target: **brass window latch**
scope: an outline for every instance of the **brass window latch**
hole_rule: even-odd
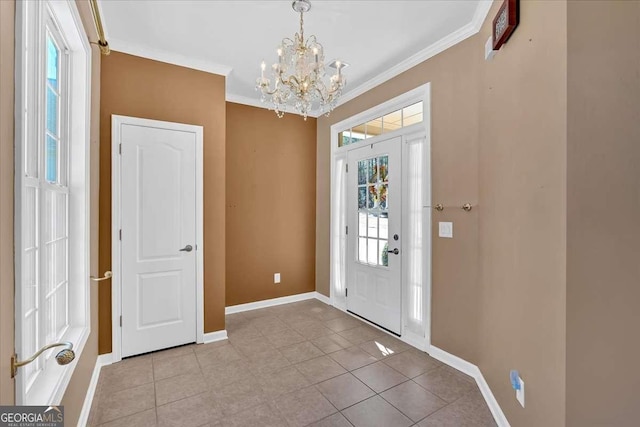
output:
[[[11,378],[14,378],[17,373],[18,368],[31,363],[46,350],[56,347],[64,347],[61,351],[57,353],[55,357],[56,361],[59,365],[66,365],[72,362],[75,358],[75,353],[73,350],[73,344],[70,342],[58,342],[60,343],[55,343],[44,346],[29,358],[22,361],[18,361],[17,354],[14,353],[11,358]]]

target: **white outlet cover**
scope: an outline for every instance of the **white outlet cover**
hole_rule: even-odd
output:
[[[276,284],[280,283],[281,279],[281,277],[280,273],[275,273],[274,276],[274,283]]]
[[[520,390],[516,390],[516,398],[523,408],[525,407],[525,384],[522,378],[518,377],[518,378],[520,385]]]
[[[451,222],[439,222],[439,237],[448,238],[453,238],[453,223]]]

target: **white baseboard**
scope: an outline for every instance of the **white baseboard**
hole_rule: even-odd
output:
[[[405,330],[401,337],[399,337],[400,340],[422,351],[427,351],[426,338],[423,336],[418,335],[409,331]]]
[[[332,305],[331,300],[330,298],[316,291],[315,294],[315,298],[324,303],[328,305]]]
[[[426,352],[436,359],[474,378],[496,422],[499,427],[510,427],[509,423],[482,374],[479,368],[475,365],[465,360],[436,347],[431,345],[427,347],[425,338],[411,333],[410,331],[405,331],[399,339],[415,348]],[[346,307],[340,307],[333,303],[325,296],[316,292],[316,298],[321,301],[333,306],[356,318],[361,319],[351,313],[347,312]],[[387,333],[389,332],[373,324],[369,325]]]
[[[310,292],[288,296],[248,303],[225,307],[225,315],[264,308],[301,301],[318,298],[316,296],[317,292]]]
[[[499,427],[511,427],[507,419],[489,387],[479,368],[475,365],[469,362],[447,352],[432,345],[428,352],[432,357],[474,378],[496,422]]]
[[[207,344],[228,339],[227,332],[226,330],[219,330],[221,331],[217,331],[204,334],[204,339],[203,344]]]
[[[474,378],[481,374],[479,368],[475,365],[467,361],[449,353],[435,346],[431,345],[427,352],[430,356]]]
[[[95,396],[101,368],[106,365],[110,365],[112,362],[112,353],[100,355],[97,358],[89,385],[86,394],[78,422],[78,427],[84,427],[87,425],[93,400]]]

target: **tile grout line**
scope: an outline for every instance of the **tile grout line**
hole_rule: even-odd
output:
[[[415,378],[432,371],[443,368],[438,366],[420,373],[412,378],[404,374],[388,364],[390,359],[411,349],[409,347],[399,351],[392,355],[378,359],[376,355],[371,353],[362,347],[363,345],[377,340],[380,336],[373,336],[362,342],[354,343],[341,334],[355,329],[370,326],[365,322],[356,318],[357,325],[339,332],[328,327],[327,323],[340,319],[340,316],[325,319],[322,314],[308,313],[311,308],[292,309],[300,303],[294,303],[290,305],[292,310],[277,310],[272,311],[267,308],[258,316],[250,318],[236,316],[241,313],[230,315],[240,319],[238,327],[229,328],[229,340],[222,347],[229,345],[240,354],[240,360],[251,362],[251,358],[238,350],[236,346],[243,341],[250,344],[252,340],[264,339],[271,343],[269,336],[274,334],[272,330],[264,329],[259,329],[255,326],[255,322],[262,318],[268,317],[276,320],[280,323],[284,324],[284,328],[277,332],[288,332],[301,335],[304,340],[300,342],[287,345],[278,348],[271,345],[271,349],[281,356],[287,365],[274,368],[252,370],[249,375],[261,385],[260,399],[258,403],[252,404],[226,416],[222,412],[220,420],[232,417],[261,405],[268,405],[272,410],[276,409],[279,416],[285,419],[282,410],[275,405],[276,399],[286,394],[294,393],[299,390],[312,387],[324,399],[332,406],[335,412],[319,420],[314,421],[310,424],[318,422],[338,414],[346,419],[349,424],[354,425],[342,412],[375,396],[380,396],[383,400],[413,423],[417,423],[438,413],[464,397],[472,393],[470,390],[451,402],[448,402],[436,393],[429,390],[416,382]],[[406,414],[382,396],[382,393],[411,381],[422,389],[445,402],[444,406],[431,413],[419,421],[415,422]],[[336,378],[348,374],[373,393],[373,395],[340,410],[320,391],[319,384]],[[352,372],[372,365],[378,362],[383,363],[385,367],[391,368],[395,372],[405,377],[406,380],[378,392],[372,389]],[[260,379],[280,370],[291,368],[307,382],[312,383],[303,387],[294,386],[294,390],[279,394],[270,400],[262,387]],[[305,376],[299,369],[300,365],[323,357],[327,358],[346,372],[341,373],[318,382]],[[347,349],[354,349],[376,359],[351,370],[334,358],[335,354]],[[284,355],[281,349],[304,344],[308,343],[323,354],[294,363]],[[328,337],[333,335],[341,338],[352,345],[345,348],[340,344],[334,343],[339,349],[327,353],[312,341]],[[206,379],[201,359],[193,347],[191,354],[195,355],[198,369],[198,376],[202,378],[206,385],[205,391],[164,404],[168,405],[211,392],[212,386]],[[154,386],[154,408],[157,422],[159,424],[157,392],[156,385],[158,381],[170,379],[180,375],[175,375],[156,381],[155,366],[159,360],[151,356],[152,381]],[[233,339],[234,333],[230,330],[236,330],[240,331],[249,328],[255,332],[257,337]],[[293,327],[300,323],[307,323],[308,327],[302,329],[312,334],[310,336]],[[110,421],[109,422],[146,411],[142,410]],[[237,379],[225,386],[237,383],[242,379]],[[219,360],[220,365],[228,364],[223,360]],[[185,355],[175,355],[168,358],[187,356]],[[295,319],[286,322],[283,318]],[[305,319],[305,315],[307,320],[296,320],[296,318]],[[100,387],[97,394],[101,396]],[[303,301],[300,306],[306,306]],[[348,356],[343,363],[347,363]],[[322,304],[323,308],[329,305]],[[466,378],[457,378],[464,381]],[[318,331],[322,335],[316,335]],[[280,325],[274,327],[281,328]],[[247,348],[252,347],[248,344]]]
[[[413,379],[409,379],[409,380],[388,389],[378,394],[380,397],[408,418],[415,424],[416,424],[427,418],[442,409],[448,406],[453,402],[450,403],[443,399],[439,396],[435,395],[436,394],[425,389],[418,384],[413,381]],[[428,393],[432,394],[445,403],[445,405],[437,409],[426,416],[422,418],[417,421],[415,421],[407,414],[391,402],[385,398],[382,394],[400,385],[408,383],[408,382],[412,382],[423,389]]]

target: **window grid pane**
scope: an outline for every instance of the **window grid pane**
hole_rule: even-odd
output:
[[[70,322],[69,306],[73,304],[69,299],[69,293],[73,291],[69,283],[69,189],[62,186],[67,186],[69,162],[68,131],[70,124],[66,103],[69,99],[71,76],[68,71],[69,58],[63,36],[47,7],[37,6],[37,17],[28,21],[34,31],[29,31],[24,44],[30,46],[25,55],[27,62],[23,92],[26,110],[21,112],[25,127],[22,151],[24,158],[24,172],[20,190],[21,228],[20,260],[21,266],[19,312],[20,330],[20,348],[16,349],[21,358],[33,354],[43,345],[63,339]],[[40,389],[41,381],[48,381],[49,371],[47,360],[55,356],[56,351],[52,349],[21,370],[22,394],[28,401],[30,390]]]
[[[367,122],[343,131],[338,134],[338,147],[357,143],[363,140],[394,131],[423,121],[423,102],[421,101],[398,110],[393,111],[383,116],[381,116]]]
[[[387,267],[388,263],[387,251],[388,247],[387,241],[388,237],[388,155],[358,161],[358,261],[369,265]]]
[[[46,68],[45,85],[46,89],[45,104],[45,121],[46,125],[45,144],[45,170],[46,180],[51,183],[60,184],[60,162],[61,158],[60,123],[61,101],[58,92],[60,88],[60,50],[52,36],[50,31],[47,31],[46,50]]]

